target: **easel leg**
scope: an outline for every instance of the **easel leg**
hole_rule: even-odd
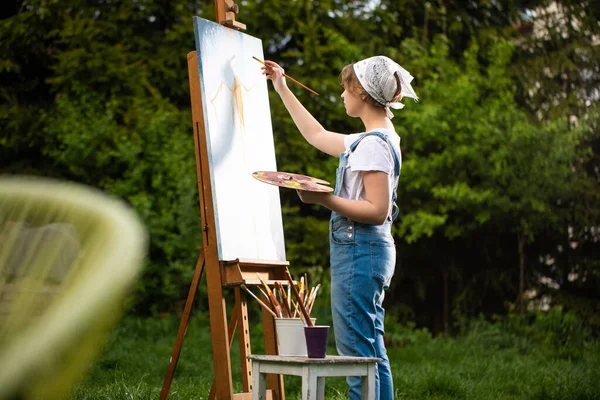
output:
[[[196,266],[193,278],[184,309],[175,343],[169,363],[169,364],[160,395],[160,400],[167,400],[175,370],[181,350],[189,322],[191,310],[203,272],[205,264],[204,251],[201,250]]]
[[[220,272],[220,266],[215,254],[206,254],[206,269],[208,292],[209,311],[212,341],[213,361],[213,368],[215,380],[216,398],[220,400],[231,400],[233,397],[233,390],[231,364],[230,349],[228,338],[227,313]]]
[[[273,316],[263,309],[262,316],[262,320],[264,331],[264,342],[265,354],[270,355],[277,355],[278,351],[275,327],[275,322]],[[271,390],[272,388],[273,399],[285,400],[283,376],[281,375],[268,374],[268,385]],[[265,302],[269,301],[262,296],[261,296]]]
[[[234,312],[231,317],[228,328],[228,334],[229,346],[231,346],[234,337],[238,322],[239,317],[237,313]],[[216,388],[215,379],[213,379],[211,386],[211,390],[208,397],[209,400],[214,400],[216,392]],[[238,308],[239,304],[237,300],[234,306],[234,310]]]
[[[248,314],[246,298],[246,293],[242,291],[240,287],[235,287],[236,308],[235,306],[234,311],[238,316],[238,320],[240,324],[240,329],[238,332],[238,337],[240,352],[240,357],[243,392],[251,392],[252,374],[252,364],[246,357],[251,354],[249,329]]]

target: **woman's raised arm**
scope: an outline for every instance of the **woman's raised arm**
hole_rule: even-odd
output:
[[[344,135],[326,130],[310,113],[300,102],[287,86],[285,78],[283,75],[284,71],[278,64],[272,61],[265,60],[263,68],[263,74],[272,81],[276,91],[280,96],[285,106],[297,127],[305,139],[312,145],[322,151],[337,158],[345,149],[344,142]]]

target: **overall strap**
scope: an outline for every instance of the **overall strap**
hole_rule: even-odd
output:
[[[399,212],[399,208],[396,203],[397,193],[398,179],[400,175],[400,158],[399,154],[395,148],[394,148],[389,140],[388,136],[380,132],[375,131],[362,134],[359,138],[352,143],[349,149],[350,153],[354,152],[359,143],[367,136],[376,136],[385,141],[388,145],[390,149],[393,156],[394,162],[394,171],[396,180],[395,181],[394,190],[392,196],[392,205],[393,213],[391,221],[395,220]]]
[[[400,168],[399,155],[395,148],[391,144],[388,137],[384,134],[380,132],[374,131],[376,132],[370,132],[362,134],[359,138],[352,143],[349,149],[350,152],[354,152],[359,143],[367,136],[376,136],[385,141],[388,145],[390,149],[393,156],[394,162],[394,167],[395,177],[400,177]]]

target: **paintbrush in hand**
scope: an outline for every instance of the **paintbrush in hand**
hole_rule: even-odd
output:
[[[284,73],[283,72],[283,76],[295,83],[299,85],[310,92],[318,96],[319,94],[315,91],[306,86],[298,81],[292,78],[288,75]],[[259,59],[253,56],[251,57],[263,65],[265,65],[265,63]]]

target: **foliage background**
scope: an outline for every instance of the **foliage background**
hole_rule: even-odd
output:
[[[331,0],[241,0],[238,19],[248,25],[247,33],[262,39],[266,57],[280,62],[289,74],[323,94],[317,98],[294,86],[297,96],[326,128],[341,132],[360,132],[360,122],[346,117],[340,98],[339,72],[344,65],[375,54],[386,54],[412,72],[420,102],[405,101],[406,107],[392,120],[402,138],[403,166],[398,196],[401,213],[393,229],[398,251],[396,275],[386,301],[389,319],[401,322],[412,321],[437,333],[452,330],[456,322],[478,315],[503,314],[522,305],[531,311],[559,306],[580,316],[596,333],[600,327],[599,198],[599,139],[598,126],[600,7],[595,1],[505,0],[501,1]],[[192,15],[214,20],[213,2],[172,0],[15,0],[2,3],[0,24],[0,172],[58,177],[96,186],[131,203],[148,226],[152,244],[144,273],[130,300],[130,314],[157,314],[181,311],[201,244],[186,61],[186,54],[194,48]],[[295,273],[305,272],[326,284],[328,277],[327,210],[300,203],[292,191],[281,192],[288,259]],[[318,153],[302,139],[274,91],[270,99],[278,168],[333,180],[337,160]],[[195,309],[206,309],[206,296],[200,295]]]

